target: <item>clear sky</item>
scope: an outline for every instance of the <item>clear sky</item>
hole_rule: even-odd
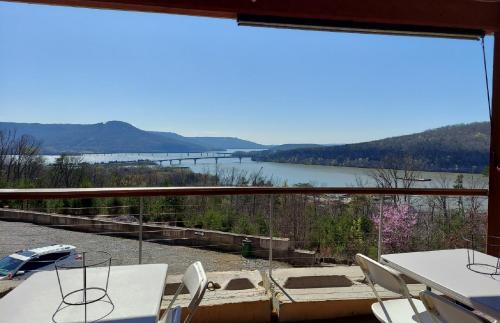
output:
[[[488,114],[480,42],[472,41],[367,35],[243,27],[238,27],[236,21],[182,16],[56,7],[0,2],[0,121],[55,123],[94,123],[112,120],[123,120],[145,130],[171,131],[190,136],[235,136],[268,144],[310,142],[315,143],[349,143],[405,134],[450,124],[488,120]],[[492,39],[487,37],[486,41],[491,72]]]

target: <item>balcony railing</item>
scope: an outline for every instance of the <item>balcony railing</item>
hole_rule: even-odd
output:
[[[377,258],[383,252],[459,247],[464,245],[463,236],[474,234],[480,249],[484,246],[488,189],[321,187],[126,187],[122,188],[0,189],[0,201],[9,206],[0,213],[0,220],[31,222],[51,228],[86,232],[87,236],[78,241],[42,231],[24,232],[26,228],[14,223],[4,224],[4,239],[0,238],[2,254],[43,243],[82,243],[79,248],[105,249],[112,254],[115,264],[158,262],[180,263],[178,271],[182,273],[185,255],[194,258],[204,256],[211,262],[217,255],[205,250],[223,251],[228,257],[220,259],[219,264],[207,265],[208,270],[219,270],[259,268],[293,265],[313,265],[319,262],[349,263],[356,252],[363,252]],[[200,250],[190,255],[175,253],[156,257],[154,252],[161,253],[161,244],[188,246]],[[116,236],[137,239],[136,245],[132,240],[101,242],[104,236]],[[258,258],[248,260],[240,257],[244,243],[249,244],[250,254]],[[95,199],[98,203],[71,204],[67,201],[84,200]],[[112,199],[129,199],[118,206]],[[407,209],[390,209],[395,205],[404,205]],[[403,243],[401,234],[410,234]],[[180,198],[177,200],[161,200],[167,198]]]
[[[288,194],[309,194],[313,195],[324,194],[372,195],[415,195],[420,196],[424,195],[435,196],[488,196],[488,189],[458,189],[436,188],[386,188],[342,187],[223,187],[215,186],[213,187],[132,187],[110,188],[71,188],[23,189],[0,189],[0,199],[22,200],[27,199],[47,199],[70,198],[90,198],[119,197],[176,196],[195,195],[202,196],[225,195],[265,195]]]

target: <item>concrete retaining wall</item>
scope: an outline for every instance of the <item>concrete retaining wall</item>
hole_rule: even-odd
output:
[[[196,323],[227,323],[240,322],[244,323],[267,322],[271,321],[272,312],[271,299],[265,288],[261,286],[262,277],[259,271],[230,271],[226,272],[211,272],[207,273],[208,280],[218,284],[222,288],[213,290],[207,290],[202,301],[191,322]],[[167,286],[166,290],[170,290],[163,296],[162,308],[166,308],[171,300],[182,279],[182,275],[167,275]],[[175,303],[182,307],[182,320],[183,322],[188,313],[187,307],[191,299],[187,290],[180,293]]]
[[[208,249],[230,252],[240,252],[243,239],[250,239],[252,246],[252,255],[257,257],[268,258],[270,237],[245,235],[209,230],[176,227],[172,226],[152,224],[143,224],[143,239],[170,244],[189,246],[203,246]],[[90,218],[13,209],[0,208],[0,220],[32,223],[38,225],[57,226],[61,229],[93,233],[107,232],[111,235],[137,239],[139,234],[139,223],[120,222],[101,218]],[[272,248],[274,257],[297,266],[313,266],[316,262],[316,256],[314,252],[305,250],[294,250],[289,239],[285,238],[273,238]]]

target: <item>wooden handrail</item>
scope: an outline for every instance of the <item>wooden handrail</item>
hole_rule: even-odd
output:
[[[9,200],[46,199],[75,198],[94,198],[117,197],[163,196],[183,196],[190,195],[203,196],[226,195],[256,195],[299,194],[337,194],[360,195],[389,195],[456,196],[488,196],[488,189],[455,189],[433,188],[381,188],[371,187],[367,188],[351,187],[208,187],[204,187],[131,187],[109,188],[57,188],[35,189],[0,189],[0,199]]]

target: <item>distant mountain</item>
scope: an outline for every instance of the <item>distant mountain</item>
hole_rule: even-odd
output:
[[[174,133],[144,131],[124,122],[118,121],[110,121],[105,123],[91,124],[48,124],[0,122],[0,131],[14,131],[19,135],[27,134],[33,136],[42,143],[42,152],[46,154],[75,153],[116,153],[139,152],[200,152],[213,150],[215,146],[204,144],[211,141],[218,144],[217,149],[239,148],[244,149],[249,146],[256,147],[264,147],[258,144],[236,138],[207,137],[200,141],[196,138],[184,137]],[[242,147],[234,147],[241,142]]]
[[[279,151],[268,150],[261,152],[252,153],[253,159],[261,161],[342,166],[361,167],[382,167],[388,158],[401,161],[405,158],[410,157],[416,161],[416,165],[420,170],[437,171],[481,172],[488,166],[489,157],[490,126],[488,122],[477,123],[454,125],[425,131],[420,133],[389,138],[369,142],[323,147],[304,148]]]
[[[324,147],[324,145],[314,144],[284,144],[280,145],[273,146],[268,150],[275,151],[280,151],[297,149],[310,148]]]
[[[175,133],[169,132],[153,132],[167,138],[174,138],[178,140],[182,140],[191,143],[203,146],[210,150],[240,149],[263,149],[269,147],[257,143],[241,139],[234,137],[187,137],[181,136]]]
[[[269,147],[249,141],[233,137],[188,137],[192,142],[209,147],[213,147],[217,150],[222,149],[263,149]]]

